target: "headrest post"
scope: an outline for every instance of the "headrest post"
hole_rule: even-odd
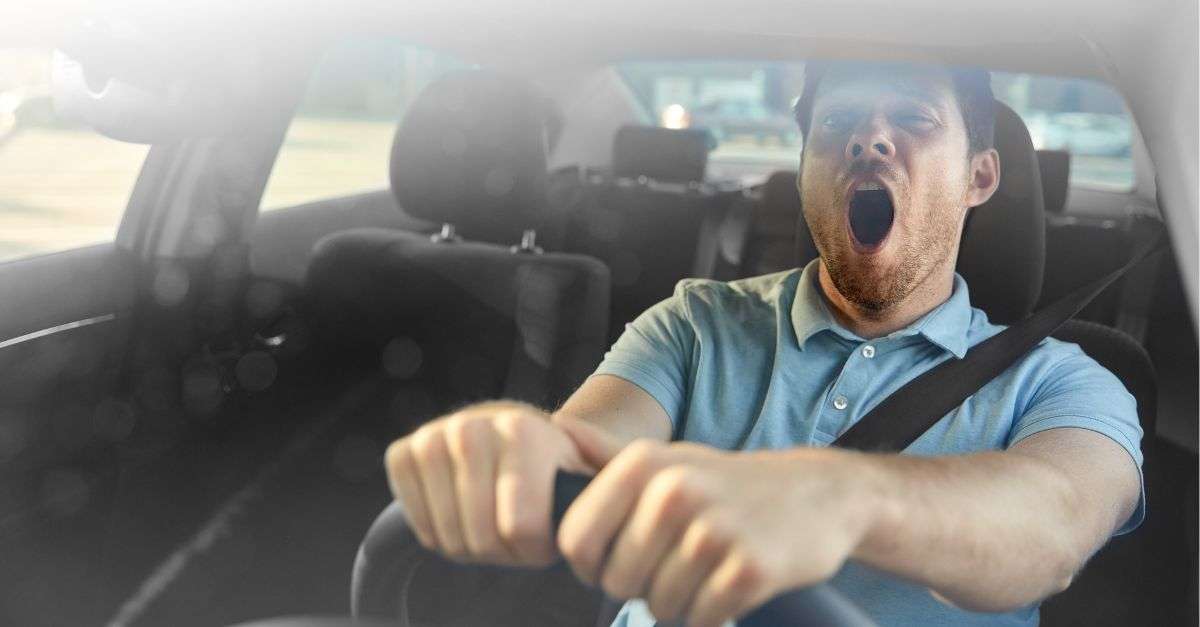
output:
[[[532,229],[523,230],[522,239],[520,245],[511,247],[511,252],[515,253],[542,254],[544,250],[536,245],[536,231]]]
[[[463,239],[455,233],[456,231],[454,225],[450,223],[443,223],[442,227],[440,232],[431,236],[430,239],[435,243],[455,243],[459,242]]]

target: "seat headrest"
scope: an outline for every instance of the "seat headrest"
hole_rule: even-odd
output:
[[[801,213],[796,171],[778,171],[771,174],[763,185],[761,203],[762,215],[755,218],[755,228],[765,227],[762,232],[774,231],[775,224],[789,229],[798,219],[800,227],[796,231],[796,255],[802,265],[820,256]]]
[[[1044,197],[1044,209],[1049,214],[1060,214],[1065,213],[1069,187],[1070,161],[1070,152],[1063,150],[1052,150],[1046,149],[1036,151]]]
[[[1027,128],[1017,114],[1004,104],[996,102],[995,146],[1000,158],[1001,177],[998,189],[989,201],[971,210],[964,229],[956,268],[969,284],[972,305],[985,311],[993,322],[1009,324],[1024,318],[1033,310],[1041,291],[1045,254],[1045,218],[1043,194],[1037,158]],[[816,257],[817,253],[802,214],[798,210],[797,235],[797,261],[801,267]],[[790,195],[799,210],[799,196],[795,189],[796,172],[778,173],[782,179],[776,184],[781,198],[785,192],[783,177],[792,179]]]
[[[465,70],[449,73],[431,82],[411,104],[396,132],[390,157],[390,178],[393,192],[402,210],[415,217],[439,223],[451,223],[464,238],[494,242],[517,243],[523,229],[538,228],[546,206],[547,144],[554,120],[550,102],[525,80],[486,70]]]
[[[1037,157],[1027,128],[1016,112],[999,101],[995,103],[995,148],[999,154],[1001,175],[998,188],[989,201],[970,210],[963,234],[956,268],[969,284],[972,304],[988,313],[990,320],[1003,324],[1010,324],[1024,318],[1033,310],[1040,296],[1045,260],[1045,222],[1044,199]]]
[[[632,178],[645,177],[664,182],[699,182],[704,180],[710,146],[710,136],[705,129],[673,129],[633,125],[626,125],[617,130],[613,143],[612,166],[614,176]]]

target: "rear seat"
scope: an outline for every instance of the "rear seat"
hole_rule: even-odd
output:
[[[627,323],[655,303],[670,296],[678,280],[691,276],[712,276],[716,233],[729,207],[741,194],[741,190],[723,190],[704,182],[710,141],[706,132],[626,125],[615,134],[611,172],[579,171],[576,191],[566,211],[569,216],[564,251],[596,257],[608,265],[612,275],[610,340],[616,340]]]
[[[1038,157],[1046,208],[1046,267],[1039,307],[1055,301],[1074,289],[1116,269],[1126,262],[1137,239],[1149,235],[1143,231],[1161,230],[1161,224],[1155,219],[1132,215],[1119,218],[1083,216],[1066,212],[1069,189],[1070,153],[1058,150],[1038,150]],[[1141,342],[1145,336],[1146,313],[1151,291],[1144,286],[1151,284],[1157,265],[1151,260],[1108,288],[1075,317],[1121,329]]]

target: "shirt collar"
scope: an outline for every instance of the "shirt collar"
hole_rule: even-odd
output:
[[[919,334],[927,340],[962,359],[969,347],[968,336],[972,313],[966,281],[955,272],[951,297],[910,325],[888,335],[887,339],[903,337]],[[830,331],[843,338],[857,342],[866,341],[843,327],[834,319],[822,294],[817,280],[820,258],[809,263],[801,272],[796,289],[791,312],[792,324],[801,350],[812,336],[822,331]]]

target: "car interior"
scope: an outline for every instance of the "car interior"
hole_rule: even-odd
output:
[[[1100,130],[1085,144],[1051,143],[1052,123],[998,99],[995,137],[1003,172],[996,196],[968,214],[956,267],[970,285],[972,305],[1010,325],[1124,265],[1142,242],[1164,242],[1055,332],[1112,371],[1138,401],[1149,515],[1137,531],[1113,539],[1041,613],[1046,625],[1168,625],[1197,624],[1197,434],[1195,33],[1175,23],[1196,21],[1196,6],[1164,2],[1095,8],[1070,36],[1021,16],[1036,3],[1022,0],[983,11],[994,31],[962,39],[981,14],[923,3],[822,5],[752,2],[761,12],[650,4],[542,10],[522,2],[504,11],[418,2],[406,8],[359,5],[288,12],[227,6],[191,21],[141,19],[133,29],[98,19],[53,40],[56,110],[107,138],[148,146],[112,241],[0,262],[0,556],[0,623],[18,625],[334,625],[351,613],[351,579],[365,534],[391,500],[381,461],[387,445],[431,419],[476,400],[503,397],[554,409],[590,374],[627,324],[690,276],[727,281],[794,269],[818,257],[799,208],[797,148],[767,120],[718,132],[659,116],[699,63],[798,64],[809,58],[902,59],[982,66],[1035,85],[1031,76],[1090,81],[1111,92],[1131,127],[1126,154],[1109,155]],[[539,573],[433,561],[410,582],[406,625],[605,625],[613,607],[560,566]],[[770,83],[784,106],[794,97],[787,68],[710,81],[714,93]],[[877,25],[847,30],[845,20],[871,10],[908,27],[902,36]],[[1090,185],[1098,164],[1121,170],[1128,184]],[[338,118],[351,101],[374,103],[388,115]],[[338,142],[371,147],[371,162],[343,156]],[[1050,10],[1046,23],[1068,24],[1078,3]],[[1190,58],[1190,88],[1167,60]],[[378,55],[382,69],[367,82],[363,55]]]

